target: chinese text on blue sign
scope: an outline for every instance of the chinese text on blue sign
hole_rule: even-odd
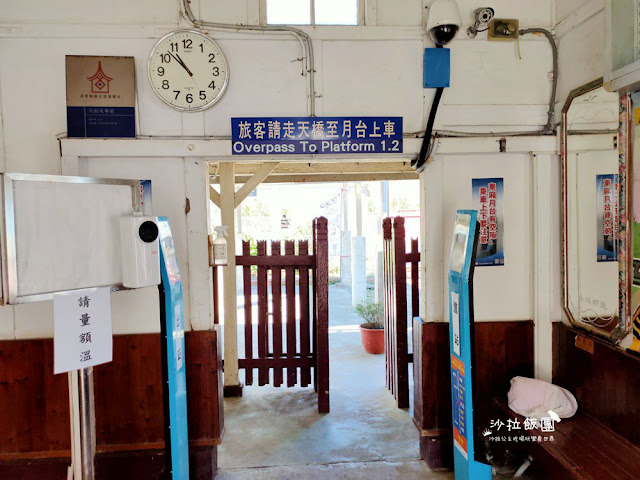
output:
[[[232,150],[234,155],[273,155],[292,154],[296,155],[317,154],[336,154],[403,153],[403,143],[402,117],[264,117],[260,118],[232,118]]]

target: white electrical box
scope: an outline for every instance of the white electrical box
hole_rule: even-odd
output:
[[[128,288],[138,288],[156,285],[160,284],[160,266],[157,217],[141,216],[127,216],[120,219],[120,238],[121,236],[123,285]]]

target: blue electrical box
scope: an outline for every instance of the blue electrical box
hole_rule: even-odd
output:
[[[450,86],[450,50],[446,48],[426,48],[424,51],[424,71],[423,84],[424,88],[442,88]]]
[[[473,276],[478,235],[477,210],[459,210],[456,215],[449,265],[449,321],[453,428],[454,432],[454,471],[456,480],[492,480],[492,469],[489,465],[476,461],[474,445],[473,388],[473,377],[475,344],[473,338]]]

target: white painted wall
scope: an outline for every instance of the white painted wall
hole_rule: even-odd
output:
[[[448,274],[448,265],[455,214],[458,209],[473,208],[471,183],[473,178],[481,178],[500,177],[504,178],[504,229],[502,233],[504,240],[505,266],[477,267],[475,271],[474,287],[475,321],[528,320],[533,318],[532,305],[532,278],[531,163],[530,156],[526,154],[503,154],[501,155],[442,155],[443,169],[443,221],[441,229],[436,228],[443,236],[441,255],[444,261],[441,273],[445,289],[443,298],[444,310],[444,319],[448,319],[448,303],[445,299]]]
[[[249,115],[303,115],[307,114],[306,81],[300,73],[300,45],[289,36],[210,32],[227,56],[231,74],[230,85],[223,99],[205,113],[181,114],[163,105],[149,88],[146,78],[146,58],[155,41],[172,29],[190,26],[180,17],[178,0],[90,2],[80,0],[15,2],[0,0],[0,113],[2,121],[0,167],[10,172],[62,174],[59,144],[55,137],[66,131],[64,55],[134,55],[136,64],[139,134],[146,136],[222,136],[230,134],[230,117]],[[424,46],[433,46],[422,26],[429,0],[368,0],[368,12],[372,12],[368,26],[306,28],[314,40],[318,115],[403,115],[406,132],[423,131],[433,92],[422,89],[422,59]],[[529,129],[544,124],[550,84],[547,75],[552,66],[547,40],[528,35],[521,42],[522,60],[518,60],[514,44],[487,42],[485,33],[470,41],[464,34],[474,8],[485,4],[475,0],[458,0],[465,25],[457,40],[452,43],[452,82],[444,97],[437,121],[438,128],[485,129]],[[185,310],[186,324],[209,329],[209,319],[203,313],[205,285],[197,284],[198,294],[193,293],[190,279],[207,279],[206,264],[188,264],[198,245],[183,211],[188,181],[180,159],[105,159],[99,152],[86,163],[84,174],[154,179],[154,212],[171,216],[189,305]],[[115,330],[116,334],[157,329],[155,292],[145,291],[114,294]],[[0,308],[0,338],[51,336],[50,306],[44,304]],[[260,1],[192,0],[194,14],[210,21],[259,23]],[[521,26],[552,26],[553,0],[497,0],[492,3],[499,16],[520,18]],[[532,302],[525,299],[523,305],[511,308],[503,315],[524,317]],[[191,203],[205,200],[204,191],[191,198]],[[487,303],[483,317],[495,317]],[[455,162],[445,174],[455,178]],[[454,196],[446,201],[457,204],[465,200]],[[524,283],[516,298],[523,298]]]
[[[555,0],[558,24],[555,30],[559,51],[559,57],[560,71],[558,89],[558,102],[562,104],[571,90],[598,78],[604,75],[604,49],[605,45],[604,32],[604,14],[605,0]]]
[[[550,381],[552,366],[552,323],[561,319],[561,307],[560,248],[561,244],[560,185],[559,157],[539,142],[529,139],[518,149],[521,153],[490,153],[493,147],[487,140],[481,153],[437,155],[432,163],[428,164],[422,179],[424,187],[422,202],[424,210],[422,255],[427,259],[421,263],[424,278],[423,289],[426,314],[422,321],[448,321],[448,265],[454,220],[456,210],[473,208],[471,178],[504,177],[504,226],[505,266],[476,267],[474,282],[475,321],[533,320],[535,325],[535,371],[538,378]]]

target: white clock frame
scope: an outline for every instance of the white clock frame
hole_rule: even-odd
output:
[[[205,34],[199,31],[187,29],[180,29],[168,33],[156,42],[149,55],[147,63],[147,69],[149,85],[156,95],[166,104],[176,110],[183,112],[199,112],[208,109],[221,99],[227,88],[229,81],[229,70],[227,62],[223,52],[215,41]],[[188,34],[195,35],[202,38],[207,44],[211,46],[216,56],[216,64],[220,62],[219,66],[224,69],[223,73],[224,77],[222,86],[218,92],[209,100],[204,104],[193,107],[184,106],[173,103],[168,99],[163,96],[160,90],[154,83],[155,74],[154,76],[155,67],[152,68],[152,62],[160,47],[165,44],[166,40],[174,36]],[[180,63],[174,62],[180,67]],[[212,76],[212,79],[220,78]],[[208,52],[202,51],[203,55]],[[166,65],[173,63],[169,62]]]

